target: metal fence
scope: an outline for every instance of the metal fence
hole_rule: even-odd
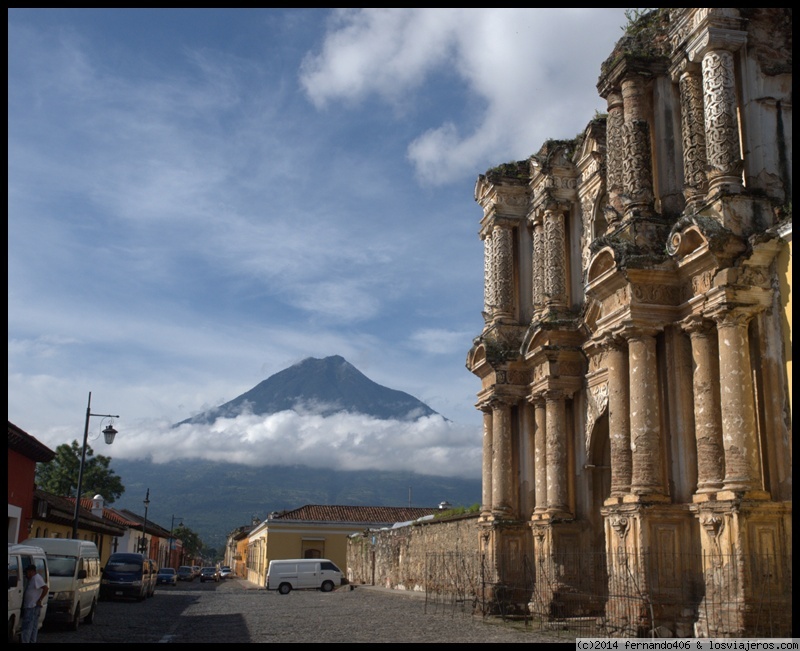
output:
[[[593,553],[568,553],[541,560],[525,554],[493,561],[480,553],[429,553],[426,558],[426,610],[442,613],[489,616],[518,621],[530,628],[568,637],[792,637],[792,558],[770,556],[726,557],[697,554],[668,555],[645,551],[638,555]]]

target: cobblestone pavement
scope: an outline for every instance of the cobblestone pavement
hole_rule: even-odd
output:
[[[345,587],[330,593],[314,591],[294,591],[288,595],[279,595],[238,578],[217,583],[189,583],[159,588],[154,598],[141,602],[100,602],[95,624],[81,626],[77,632],[48,626],[40,632],[39,642],[46,643],[266,643],[388,643],[400,642],[433,643],[498,642],[502,643],[575,642],[526,628],[521,624],[470,616],[449,608],[426,605],[424,594],[389,590],[369,586]]]

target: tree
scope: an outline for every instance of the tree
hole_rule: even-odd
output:
[[[172,537],[182,542],[183,553],[186,558],[194,559],[200,556],[203,548],[202,542],[197,534],[189,528],[182,524],[174,528],[172,533]]]
[[[56,447],[54,460],[46,463],[38,463],[36,469],[36,483],[38,487],[53,494],[63,496],[74,496],[77,488],[81,454],[81,447],[76,439],[72,444],[62,444]],[[82,497],[92,497],[96,494],[102,495],[106,504],[111,504],[123,494],[125,490],[120,478],[109,466],[111,458],[101,455],[95,456],[91,447],[87,445],[82,484]]]

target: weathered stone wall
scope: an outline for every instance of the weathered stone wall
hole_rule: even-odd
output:
[[[373,530],[349,537],[347,554],[348,580],[353,584],[379,585],[390,588],[422,591],[426,589],[426,563],[431,554],[477,553],[479,544],[478,513],[449,519],[418,522],[394,529]]]

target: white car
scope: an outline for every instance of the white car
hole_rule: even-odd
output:
[[[230,578],[234,576],[232,569],[228,566],[222,566],[220,569],[220,578],[225,579]]]

